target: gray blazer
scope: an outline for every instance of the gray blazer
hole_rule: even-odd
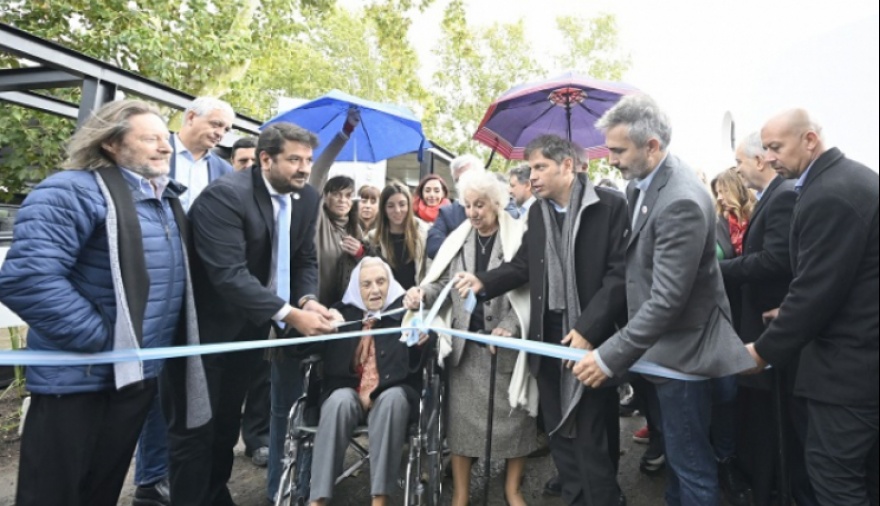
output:
[[[755,364],[746,351],[731,324],[731,315],[716,255],[716,216],[711,197],[694,172],[673,155],[669,155],[655,176],[645,196],[627,247],[626,284],[629,323],[597,349],[601,359],[615,376],[623,374],[640,358],[681,372],[708,377],[722,377],[753,368]]]

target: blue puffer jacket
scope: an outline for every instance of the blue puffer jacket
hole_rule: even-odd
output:
[[[47,178],[32,191],[20,209],[14,229],[14,241],[0,272],[0,301],[18,314],[30,327],[27,340],[27,349],[52,351],[97,352],[111,350],[113,345],[112,332],[116,317],[115,300],[109,264],[108,242],[105,224],[106,204],[93,173],[84,171],[65,171]],[[161,202],[153,195],[148,183],[122,171],[132,191],[141,227],[150,286],[144,321],[142,347],[171,346],[181,310],[185,288],[185,270],[180,235],[169,204],[169,198],[177,198],[183,187],[170,181]],[[112,365],[91,366],[32,366],[27,368],[27,387],[31,392],[41,394],[63,394],[91,392],[115,388]],[[162,362],[150,361],[144,363],[144,378],[157,377]]]

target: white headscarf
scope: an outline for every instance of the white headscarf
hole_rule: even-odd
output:
[[[368,311],[360,293],[360,272],[362,267],[365,263],[374,264],[380,264],[385,270],[387,274],[389,283],[387,294],[381,310],[382,312],[395,301],[405,294],[405,290],[394,278],[390,266],[378,257],[374,257],[366,256],[355,267],[352,272],[347,289],[342,299],[342,303],[354,306],[365,312],[365,316],[372,316],[379,313],[377,311]]]

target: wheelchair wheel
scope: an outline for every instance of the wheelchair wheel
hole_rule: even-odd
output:
[[[431,379],[431,385],[430,389],[433,395],[434,406],[426,428],[427,435],[426,442],[426,463],[427,470],[426,505],[431,506],[440,506],[441,502],[444,476],[444,456],[443,441],[444,437],[443,416],[443,383],[440,374],[435,374]]]
[[[283,470],[279,485],[275,506],[307,506],[310,490],[310,479],[312,455],[312,441],[311,434],[301,430],[304,417],[305,403],[298,400],[292,409],[288,429],[288,436],[285,441],[285,456],[283,462]]]

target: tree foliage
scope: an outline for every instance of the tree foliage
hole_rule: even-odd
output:
[[[547,77],[549,61],[602,78],[618,79],[630,62],[616,50],[616,27],[614,17],[605,15],[587,20],[565,16],[557,21],[563,50],[552,59],[539,60],[527,37],[524,21],[476,29],[467,21],[465,0],[448,0],[442,22],[443,34],[435,50],[440,62],[428,84],[419,79],[421,63],[408,38],[412,23],[434,0],[364,0],[362,9],[347,9],[329,0],[0,0],[0,21],[191,94],[221,96],[242,113],[263,120],[272,116],[279,96],[314,98],[334,88],[372,100],[401,103],[410,107],[422,118],[426,134],[450,151],[489,153],[469,140],[489,103],[512,85]],[[63,147],[75,127],[72,121],[4,104],[0,113],[0,201],[25,190],[28,182],[39,181],[58,166],[64,156]],[[80,93],[78,88],[45,92],[77,103]],[[15,68],[31,64],[0,54],[0,68]],[[172,116],[171,129],[179,126]]]

